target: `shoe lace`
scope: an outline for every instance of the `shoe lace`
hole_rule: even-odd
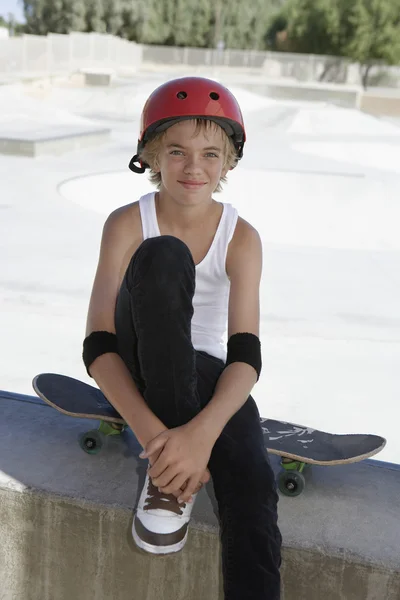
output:
[[[153,484],[149,478],[146,501],[144,506],[144,510],[149,510],[160,509],[169,511],[173,512],[178,515],[182,515],[186,504],[179,504],[176,497],[171,494],[164,494],[159,491]]]

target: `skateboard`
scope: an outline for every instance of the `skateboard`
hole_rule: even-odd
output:
[[[265,446],[269,453],[277,455],[281,458],[281,465],[282,469],[278,476],[278,486],[282,494],[289,496],[297,496],[304,490],[305,486],[304,470],[307,465],[336,466],[358,462],[373,456],[382,450],[386,444],[386,439],[377,435],[365,434],[333,434],[297,424],[269,419],[261,418],[261,425]]]
[[[386,439],[376,435],[353,434],[343,435],[329,433],[283,421],[260,418],[265,446],[268,452],[280,456],[282,469],[278,476],[278,487],[282,494],[289,496],[297,496],[305,489],[305,479],[303,473],[306,465],[339,465],[361,461],[378,453],[386,445]],[[98,428],[83,433],[79,439],[80,446],[86,453],[97,454],[104,446],[108,437],[120,434],[128,427],[123,418],[108,401],[99,389],[73,378],[58,374],[44,373],[36,376],[32,383],[34,390],[42,400],[63,414],[73,417],[100,421]]]

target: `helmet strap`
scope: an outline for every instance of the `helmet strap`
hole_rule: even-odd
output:
[[[138,155],[134,155],[132,159],[130,160],[129,165],[129,169],[136,173],[141,174],[145,173],[145,171],[148,166],[146,163],[142,163]],[[134,163],[140,163],[140,166],[138,166]]]

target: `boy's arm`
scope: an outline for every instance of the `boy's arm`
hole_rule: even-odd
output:
[[[260,237],[257,231],[244,220],[240,219],[227,256],[227,272],[231,281],[228,321],[228,338],[237,333],[249,332],[259,337],[260,310],[259,293],[262,268],[262,246]],[[257,380],[257,374],[254,368],[247,363],[235,362],[226,367],[219,378],[213,397],[206,407],[189,423],[193,427],[203,429],[205,434],[213,439],[215,443],[228,421],[244,404]]]
[[[100,250],[100,255],[91,295],[87,319],[86,336],[95,331],[107,331],[115,334],[114,314],[116,300],[120,284],[120,280],[124,270],[123,266],[133,249],[132,242],[135,238],[135,224],[127,215],[127,208],[123,207],[113,212],[108,218],[104,226]],[[143,447],[156,436],[167,429],[164,425],[149,408],[137,388],[124,362],[118,354],[106,353],[96,358],[90,367],[90,374],[108,399],[125,420],[134,432],[138,440]]]

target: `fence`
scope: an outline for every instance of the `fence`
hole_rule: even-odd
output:
[[[322,81],[326,82],[361,85],[361,72],[360,65],[353,63],[348,59],[342,57],[245,50],[227,50],[169,47],[153,46],[143,46],[142,60],[144,64],[183,66],[188,66],[200,69],[204,67],[222,67],[251,71],[270,79],[283,79],[295,81],[312,82]],[[371,85],[380,85],[390,87],[400,87],[400,67],[391,67],[381,64],[376,64],[370,71],[369,81]]]
[[[0,39],[0,73],[5,74],[26,73],[40,73],[73,72],[83,68],[116,68],[121,66],[134,68],[140,66],[142,60],[141,56],[142,50],[140,45],[111,35],[96,33],[81,33],[77,32],[66,35],[62,34],[49,34],[45,36],[26,35],[4,39]]]
[[[66,72],[73,72],[83,68],[138,68],[142,66],[157,66],[190,67],[199,70],[211,67],[228,68],[261,75],[265,78],[309,82],[320,81],[360,85],[361,77],[359,65],[351,63],[348,59],[336,57],[246,50],[225,50],[194,48],[181,48],[165,46],[144,46],[107,34],[75,32],[67,35],[59,34],[49,34],[45,36],[26,35],[19,37],[0,39],[0,74],[23,74]],[[386,87],[400,87],[400,67],[388,67],[384,65],[376,65],[370,70],[369,85],[380,85]]]

